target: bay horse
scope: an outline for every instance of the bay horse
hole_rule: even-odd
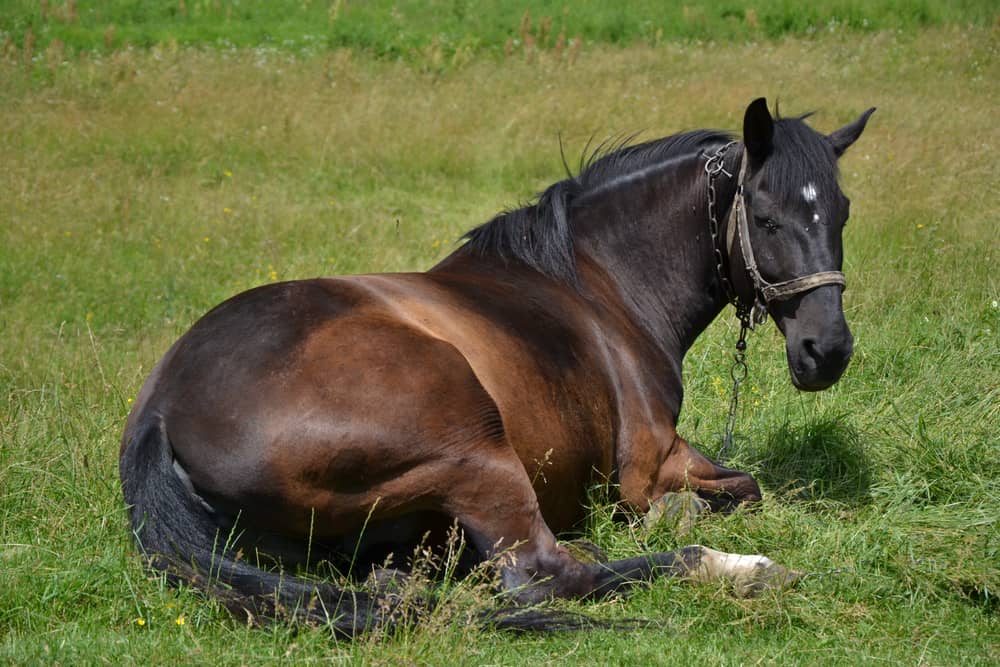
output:
[[[283,566],[304,564],[319,554],[370,566],[457,521],[480,559],[497,558],[501,584],[518,605],[552,598],[592,598],[661,576],[684,575],[701,579],[771,566],[767,558],[723,554],[700,546],[603,563],[583,562],[557,542],[555,535],[584,519],[587,489],[597,480],[610,480],[624,505],[642,513],[666,493],[688,489],[719,511],[761,499],[753,477],[705,458],[675,431],[682,400],[682,357],[699,335],[730,301],[744,319],[769,314],[784,335],[791,380],[800,390],[821,390],[837,381],[851,358],[853,341],[842,311],[842,231],[850,207],[837,182],[837,159],[860,136],[874,108],[829,136],[816,132],[801,117],[774,119],[762,97],[746,107],[741,142],[724,132],[701,130],[616,149],[589,161],[578,175],[553,184],[527,207],[503,213],[465,235],[463,245],[426,273],[383,274],[280,282],[251,289],[213,308],[176,342],[151,371],[127,419],[120,452],[120,476],[135,538],[153,566],[218,596],[233,612],[268,616],[283,607],[349,635],[381,622],[378,596],[260,566],[262,553]]]

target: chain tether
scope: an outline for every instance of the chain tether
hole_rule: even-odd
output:
[[[729,407],[722,444],[716,457],[718,461],[725,462],[727,456],[732,447],[734,438],[734,432],[737,416],[740,384],[748,377],[748,367],[745,360],[746,342],[746,334],[750,327],[748,322],[741,319],[741,326],[740,335],[735,347],[730,375],[733,383]]]
[[[733,445],[735,425],[737,418],[740,384],[748,377],[748,368],[745,356],[747,345],[746,339],[747,331],[754,327],[754,319],[751,314],[754,309],[744,305],[735,292],[726,270],[716,209],[717,199],[715,180],[720,172],[730,178],[734,176],[724,168],[724,157],[729,148],[738,143],[734,141],[723,146],[714,154],[708,157],[705,164],[705,171],[708,177],[708,202],[709,226],[718,275],[727,299],[734,307],[741,324],[739,338],[736,344],[730,375],[733,383],[729,407],[722,444],[716,457],[718,461],[724,462]],[[738,195],[742,193],[742,177],[737,185]]]
[[[729,148],[737,144],[739,142],[733,141],[724,145],[714,154],[708,157],[704,166],[705,171],[708,177],[708,204],[709,226],[718,275],[727,299],[737,309],[738,315],[741,309],[740,302],[730,281],[726,270],[721,241],[719,237],[719,224],[716,212],[717,197],[715,187],[715,180],[719,173],[723,173],[731,179],[734,175],[730,173],[724,167],[724,157]],[[738,187],[742,187],[741,183]]]

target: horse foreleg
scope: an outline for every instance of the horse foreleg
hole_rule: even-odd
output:
[[[533,604],[552,597],[569,598],[599,597],[663,577],[680,577],[701,582],[723,580],[731,582],[739,594],[750,594],[766,588],[784,586],[797,580],[800,576],[763,556],[728,554],[697,545],[667,552],[608,562],[582,562],[558,543],[540,513],[536,496],[523,468],[511,451],[511,456],[496,456],[468,483],[455,485],[448,508],[459,521],[483,556],[497,560],[503,586],[516,601]]]
[[[753,503],[761,500],[761,491],[755,480],[747,473],[721,466],[710,460],[679,436],[675,436],[665,459],[660,466],[650,499],[655,500],[668,492],[690,489],[697,493],[714,510],[729,510],[742,503]]]
[[[618,460],[621,498],[625,504],[640,512],[647,512],[651,504],[667,493],[689,490],[695,492],[713,510],[729,510],[742,503],[754,503],[761,499],[760,488],[752,477],[744,472],[723,467],[707,458],[676,433],[671,424],[658,428],[640,430],[630,435],[628,447],[620,448]]]

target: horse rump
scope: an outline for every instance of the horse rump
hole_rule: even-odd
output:
[[[158,419],[138,424],[120,460],[120,474],[134,538],[152,568],[164,572],[171,584],[192,586],[217,599],[235,616],[256,624],[263,624],[284,618],[296,622],[329,626],[337,635],[350,636],[383,625],[391,614],[391,606],[377,600],[367,592],[343,590],[331,585],[264,569],[242,560],[242,555],[229,544],[228,531],[220,527],[210,507],[191,490],[175,469],[174,460],[164,424]]]
[[[149,419],[137,425],[120,459],[120,473],[133,536],[151,568],[164,573],[171,585],[188,585],[219,601],[237,618],[259,626],[279,621],[329,627],[337,637],[352,637],[377,628],[390,631],[407,615],[398,596],[338,588],[332,585],[258,567],[244,560],[240,551],[230,544],[228,529],[222,528],[213,511],[190,487],[175,467],[174,458],[162,419]],[[576,613],[540,607],[503,606],[479,611],[474,620],[481,627],[518,632],[567,631],[618,626]],[[427,613],[436,606],[431,598],[421,600]]]

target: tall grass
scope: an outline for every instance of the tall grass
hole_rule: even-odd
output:
[[[806,663],[995,664],[1000,658],[997,596],[1000,585],[1000,372],[996,162],[1000,84],[996,36],[989,28],[945,27],[903,33],[833,34],[761,44],[636,44],[625,49],[586,44],[575,59],[476,58],[444,72],[346,50],[303,57],[266,50],[204,51],[170,45],[24,65],[20,50],[0,62],[0,313],[0,656],[14,663],[227,663],[313,661],[439,664],[550,662],[629,663]],[[663,582],[628,599],[579,606],[597,616],[650,618],[653,628],[535,638],[500,636],[456,622],[405,631],[396,637],[335,644],[323,630],[249,629],[233,623],[219,607],[187,591],[175,591],[144,571],[128,534],[117,478],[118,440],[130,401],[155,360],[204,310],[237,291],[279,278],[427,268],[450,249],[461,232],[562,177],[558,136],[573,156],[592,137],[642,130],[647,138],[696,127],[738,128],[747,101],[761,94],[779,98],[786,114],[819,109],[812,123],[829,132],[873,104],[880,107],[864,136],[842,161],[842,185],[854,204],[846,234],[847,312],[856,336],[856,356],[844,379],[827,393],[802,395],[790,388],[780,337],[770,325],[753,336],[734,464],[755,472],[767,494],[760,512],[702,518],[687,536],[612,519],[612,506],[598,491],[585,533],[616,557],[698,541],[728,551],[761,552],[792,567],[817,573],[793,591],[742,601],[723,589]],[[727,315],[713,325],[685,361],[687,392],[680,430],[712,454],[726,412],[725,382],[736,325]]]

